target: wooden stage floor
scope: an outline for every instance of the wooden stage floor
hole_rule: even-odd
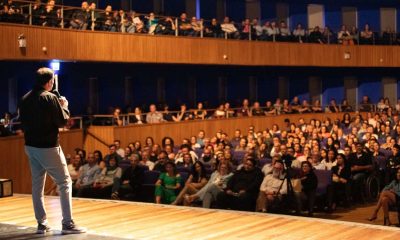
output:
[[[79,235],[80,239],[93,239],[105,237],[109,239],[121,238],[134,239],[273,239],[322,239],[326,240],[337,239],[352,239],[356,240],[367,239],[400,239],[400,228],[394,227],[387,227],[367,224],[311,218],[296,217],[283,215],[228,211],[209,209],[182,207],[178,207],[141,203],[117,201],[85,199],[73,199],[73,206],[74,219],[80,225],[88,228],[89,232],[87,236]],[[24,227],[36,228],[30,195],[16,195],[12,197],[0,198],[0,224],[7,224]],[[58,197],[46,197],[46,203],[49,222],[54,229],[60,229],[61,213]],[[71,239],[53,235],[49,239]]]

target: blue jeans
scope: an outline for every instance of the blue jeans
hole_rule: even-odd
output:
[[[32,180],[32,197],[35,216],[37,222],[43,224],[47,222],[46,211],[44,205],[44,189],[46,176],[47,172],[56,184],[57,184],[60,196],[61,207],[63,219],[62,220],[62,224],[70,224],[72,220],[72,205],[71,201],[72,189],[72,182],[67,167],[66,160],[61,147],[47,148],[37,148],[29,146],[25,146],[25,151],[30,161]]]

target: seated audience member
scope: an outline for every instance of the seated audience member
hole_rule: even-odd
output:
[[[176,116],[172,116],[173,120],[176,122],[185,121],[193,119],[193,117],[191,113],[187,111],[186,110],[186,104],[181,104],[180,109],[180,110],[177,114]]]
[[[333,149],[329,149],[327,155],[327,157],[321,161],[322,164],[326,166],[326,170],[331,170],[334,165],[335,167],[337,163],[336,160],[336,154],[337,156],[336,150]]]
[[[187,153],[182,155],[182,161],[176,163],[176,166],[180,169],[192,169],[193,165],[193,162],[191,157],[189,153]]]
[[[122,157],[116,152],[117,148],[115,144],[113,144],[109,146],[109,154],[108,154],[103,158],[105,159],[103,159],[107,166],[109,164],[109,160],[111,157],[115,157],[118,163],[122,160]]]
[[[351,154],[349,157],[349,161],[351,166],[352,179],[353,183],[352,188],[353,196],[359,196],[361,201],[364,201],[364,183],[367,178],[369,173],[373,170],[372,160],[370,155],[367,153],[363,151],[363,147],[361,143],[357,143],[356,146],[356,152]]]
[[[260,106],[259,102],[254,102],[253,107],[251,109],[251,115],[254,116],[265,116],[264,111]]]
[[[165,164],[168,160],[168,153],[165,151],[161,151],[158,156],[157,162],[156,160],[153,170],[155,171],[164,172],[165,172]]]
[[[205,27],[205,31],[204,36],[206,37],[223,38],[224,36],[221,26],[218,22],[216,18],[213,18],[211,21],[210,25],[208,25]]]
[[[291,34],[290,30],[287,25],[285,21],[281,21],[280,24],[279,29],[279,33],[278,40],[280,41],[287,42],[291,40]]]
[[[351,37],[350,33],[347,29],[346,25],[342,25],[341,29],[338,33],[338,42],[339,44],[348,45],[354,45],[354,42],[352,38]]]
[[[264,40],[263,31],[263,29],[257,18],[255,18],[252,20],[252,24],[253,28],[252,30],[254,30],[253,34],[251,35],[255,37],[254,39],[257,40]],[[251,38],[253,39],[253,37]]]
[[[392,156],[390,156],[387,160],[387,164],[385,174],[386,174],[385,178],[385,182],[389,183],[390,182],[395,179],[396,179],[396,173],[397,171],[400,167],[400,145],[396,144],[394,144],[391,150],[392,152]]]
[[[332,31],[328,26],[325,26],[324,30],[322,32],[323,39],[323,43],[330,44],[334,43],[336,41],[335,36],[335,35]]]
[[[224,104],[220,104],[218,108],[215,111],[213,115],[213,118],[221,119],[226,117],[226,113],[225,111]]]
[[[322,108],[320,100],[315,100],[313,105],[312,108],[311,108],[314,113],[321,113],[323,112],[323,108]]]
[[[350,38],[348,39],[352,39],[354,44],[358,44],[359,42],[359,34],[358,29],[354,26],[353,26],[350,31]]]
[[[384,45],[393,45],[395,43],[396,39],[396,35],[395,31],[391,28],[389,27],[384,31],[383,31],[381,39],[381,43]]]
[[[187,18],[187,14],[186,13],[182,13],[179,19],[178,23],[179,35],[184,36],[190,36],[194,33],[193,32],[192,26],[190,22]]]
[[[326,162],[325,161],[325,159],[321,161],[321,158],[319,154],[312,154],[311,157],[308,158],[308,160],[311,164],[313,168],[313,169],[320,170],[326,170],[326,166],[322,161]],[[301,162],[296,165],[297,166],[293,166],[294,161],[293,160],[292,167],[298,167],[300,170],[301,166]]]
[[[289,114],[293,113],[292,107],[289,103],[289,100],[288,99],[284,99],[283,102],[282,106],[281,113],[285,114]]]
[[[282,195],[287,194],[287,184],[285,176],[283,172],[284,167],[282,161],[276,161],[273,166],[272,172],[266,175],[263,180],[261,184],[259,193],[256,206],[256,211],[261,212],[267,212],[269,206],[276,201],[281,201]]]
[[[200,158],[199,157],[199,161],[200,161],[204,164],[210,164],[212,159],[213,159],[212,152],[210,149],[206,148],[205,148]]]
[[[88,189],[91,189],[94,183],[98,176],[101,172],[101,170],[95,158],[93,153],[89,153],[87,160],[87,164],[84,165],[80,167],[78,176],[79,176],[74,186],[77,192],[76,196],[79,197],[83,197]]]
[[[224,105],[224,110],[226,117],[227,118],[231,118],[235,116],[235,111],[230,107],[230,103],[228,102],[227,101]]]
[[[371,112],[372,110],[372,105],[368,96],[363,96],[362,100],[359,106],[359,111],[362,112]]]
[[[324,38],[322,32],[320,30],[319,26],[315,26],[313,30],[309,35],[309,41],[312,43],[318,43],[323,44],[324,42]]]
[[[301,184],[302,188],[301,192],[295,192],[295,194],[297,205],[297,211],[296,209],[297,214],[301,214],[302,210],[303,202],[305,199],[308,203],[308,216],[313,216],[313,212],[315,200],[315,196],[318,183],[318,180],[313,170],[310,162],[306,161],[301,163],[301,171],[299,177],[300,181],[301,179]]]
[[[299,98],[296,96],[294,96],[294,97],[291,103],[290,102],[291,109],[293,113],[299,113],[299,110],[301,106]]]
[[[172,18],[168,17],[160,19],[159,20],[155,30],[155,34],[158,35],[174,35],[175,33],[176,27],[174,22]]]
[[[173,115],[170,111],[169,113],[169,107],[166,103],[164,106],[164,111],[162,113],[162,121],[172,122],[173,120]]]
[[[279,29],[276,25],[276,22],[274,21],[270,22],[266,22],[264,28],[265,26],[265,31],[267,36],[267,40],[270,41],[276,41],[278,37],[279,33]]]
[[[116,32],[117,30],[117,25],[116,20],[114,17],[114,16],[111,5],[107,5],[104,12],[100,14],[99,18],[97,19],[95,29],[100,29],[104,31]]]
[[[177,194],[176,196],[176,191],[181,188],[181,178],[180,174],[176,171],[175,163],[168,161],[165,165],[166,172],[160,174],[159,178],[156,183],[155,194],[155,202],[158,204],[162,203],[169,204],[175,201]]]
[[[115,157],[111,157],[109,161],[109,165],[105,167],[97,177],[94,182],[92,188],[88,191],[86,196],[90,197],[103,198],[111,198],[112,193],[116,191],[116,187],[120,186],[119,185],[119,182],[122,174],[122,170],[118,165],[117,161]]]
[[[191,169],[191,173],[185,184],[185,185],[175,200],[170,204],[173,205],[179,205],[183,203],[186,206],[190,204],[187,200],[188,196],[196,193],[207,184],[206,172],[204,166],[200,161],[196,161],[193,165]]]
[[[302,24],[299,23],[293,31],[292,33],[293,37],[293,40],[296,42],[302,43],[305,42],[305,37],[306,31],[303,29]]]
[[[129,158],[131,165],[123,173],[119,181],[115,180],[115,182],[112,195],[111,194],[112,199],[117,199],[137,200],[140,193],[141,189],[144,179],[144,168],[140,166],[139,162],[140,162],[138,154],[131,154]]]
[[[302,103],[298,109],[298,112],[301,113],[311,113],[311,110],[310,105],[309,105],[307,100],[303,100]]]
[[[156,110],[156,106],[153,104],[151,104],[149,108],[150,112],[146,114],[146,122],[149,123],[159,123],[164,121],[163,116],[164,115]]]
[[[147,166],[150,171],[152,171],[155,165],[150,159],[150,153],[148,149],[146,149],[142,151],[142,155],[141,156],[142,158],[140,162],[140,165],[145,166]]]
[[[235,26],[230,20],[230,18],[226,16],[224,19],[223,23],[221,24],[221,28],[224,33],[225,34],[226,34],[228,38],[238,39],[240,37],[240,33],[239,32]]]
[[[344,154],[338,154],[336,158],[337,165],[332,167],[331,172],[332,170],[332,190],[329,194],[328,198],[329,204],[328,204],[332,210],[335,210],[338,203],[342,200],[344,201],[344,205],[346,208],[349,204],[350,196],[350,183],[349,183],[351,176],[350,165],[345,162],[345,158]]]
[[[139,107],[135,107],[134,111],[134,115],[129,117],[129,122],[132,124],[142,124],[146,122],[145,119],[144,115],[142,113],[141,109]]]
[[[200,101],[197,105],[197,110],[196,108],[193,112],[193,118],[196,120],[203,120],[205,119],[207,115],[207,111],[203,108],[203,103],[201,102]]]
[[[190,204],[195,201],[198,200],[202,201],[202,208],[211,208],[211,203],[216,201],[216,196],[217,198],[218,193],[223,192],[226,187],[227,187],[227,183],[233,174],[231,171],[230,165],[227,163],[220,163],[217,170],[213,172],[209,180],[206,185],[197,192],[189,196],[186,200],[188,204]]]
[[[120,117],[121,111],[121,109],[117,107],[118,108],[115,108],[113,112],[113,116],[111,121],[111,125],[116,126],[121,126],[123,125],[123,121],[121,115]]]
[[[249,18],[246,18],[242,23],[240,34],[240,38],[249,40],[250,39],[250,35],[253,35],[254,37],[254,29],[253,29]]]
[[[332,99],[331,100],[328,108],[331,113],[336,113],[340,112],[340,110],[339,105],[338,107],[336,101],[334,98]]]
[[[249,102],[248,99],[244,99],[242,103],[242,105],[239,110],[238,110],[236,114],[238,117],[242,117],[245,116],[243,117],[251,116],[251,111],[249,106]]]
[[[57,10],[55,7],[55,1],[51,0],[49,0],[41,16],[42,20],[41,26],[55,27],[59,26],[59,23],[57,14]]]
[[[81,9],[79,10],[77,10],[73,13],[72,18],[70,22],[70,25],[72,29],[86,30],[88,25],[89,20],[91,17],[89,11],[89,7],[88,2],[84,1],[81,5]]]
[[[369,24],[365,24],[364,29],[361,31],[360,36],[360,44],[370,44],[370,45],[374,44],[374,34],[371,30]]]
[[[389,185],[385,186],[380,194],[378,202],[374,210],[372,216],[367,220],[371,221],[375,220],[381,207],[383,208],[384,216],[384,225],[387,226],[393,225],[392,224],[389,217],[389,207],[391,206],[395,206],[399,207],[400,195],[400,169],[397,169],[396,178]]]
[[[194,163],[198,158],[198,157],[195,152],[191,150],[190,146],[186,144],[183,144],[178,152],[175,157],[175,163],[184,162],[183,159],[183,158],[185,154],[189,154],[191,158],[191,162]]]
[[[264,113],[268,116],[275,115],[277,114],[276,111],[275,107],[273,106],[271,101],[267,101],[265,107]]]
[[[77,154],[72,159],[70,164],[68,164],[68,171],[71,177],[72,182],[73,186],[76,182],[79,176],[79,170],[81,166],[81,156]]]
[[[229,209],[250,211],[254,211],[255,203],[257,198],[260,185],[263,179],[263,175],[260,169],[256,168],[256,161],[250,158],[245,161],[243,168],[234,173],[232,177],[228,182],[227,187],[224,192],[220,192],[217,196],[217,204],[219,208]]]
[[[196,37],[200,36],[201,32],[203,29],[203,25],[202,20],[198,21],[196,17],[192,17],[191,20],[192,33],[191,35]]]
[[[343,99],[340,107],[340,111],[343,112],[353,112],[353,111],[352,107],[349,104],[347,99]]]

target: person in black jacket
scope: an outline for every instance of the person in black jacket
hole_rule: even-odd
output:
[[[256,200],[258,196],[259,189],[264,177],[260,169],[256,167],[256,161],[252,158],[248,158],[244,163],[242,168],[235,173],[229,181],[225,190],[217,195],[217,204],[219,208],[228,209],[248,211],[255,211],[255,206]]]
[[[131,154],[129,158],[130,160],[131,166],[126,169],[123,173],[121,177],[120,181],[115,181],[113,189],[117,189],[112,194],[112,199],[137,200],[144,180],[144,172],[145,168],[139,165],[140,160],[138,154]]]
[[[301,163],[301,171],[299,177],[301,181],[302,191],[300,192],[295,192],[295,194],[297,205],[297,211],[296,209],[297,214],[301,214],[302,208],[302,202],[307,199],[308,205],[308,216],[313,216],[313,211],[315,199],[316,191],[318,183],[318,179],[313,171],[311,163],[307,161]]]
[[[67,167],[66,159],[60,146],[59,141],[59,129],[66,125],[70,115],[68,108],[68,101],[64,98],[59,98],[51,92],[54,84],[54,72],[48,68],[39,68],[36,73],[36,81],[33,89],[24,96],[19,104],[20,114],[20,118],[25,135],[25,151],[28,156],[30,163],[32,179],[32,191],[33,205],[36,219],[38,223],[37,233],[43,234],[51,230],[48,225],[46,212],[44,206],[44,186],[47,172],[58,186],[60,197],[62,212],[62,233],[66,234],[81,233],[87,230],[77,227],[72,218],[72,205],[71,201],[72,187],[72,182]]]
[[[351,173],[349,164],[346,163],[344,154],[338,154],[336,158],[337,165],[333,166],[331,170],[332,172],[332,191],[329,192],[329,198],[328,196],[329,205],[334,211],[338,202],[343,198],[345,207],[349,205],[350,193],[350,185]]]

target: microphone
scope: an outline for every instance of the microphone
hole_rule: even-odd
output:
[[[56,95],[58,97],[56,98],[61,98],[61,94],[57,91],[59,90],[54,89],[53,91],[52,89],[52,93]]]

